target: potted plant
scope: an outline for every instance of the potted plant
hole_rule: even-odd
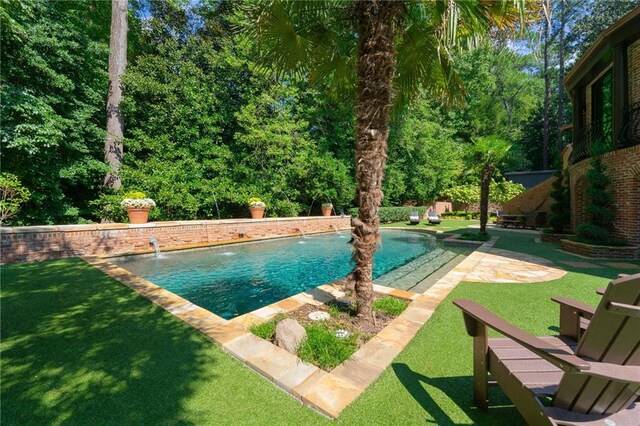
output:
[[[125,194],[120,206],[126,210],[131,224],[142,224],[147,223],[149,211],[156,206],[155,200],[146,197],[145,193],[139,192],[130,192]]]
[[[259,219],[263,218],[265,209],[266,209],[266,204],[259,198],[253,197],[248,200],[249,206],[251,213],[253,219]]]
[[[331,203],[323,203],[321,209],[322,207],[322,212],[323,216],[331,216],[333,208],[333,204]]]

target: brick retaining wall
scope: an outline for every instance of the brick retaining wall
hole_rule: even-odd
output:
[[[562,249],[573,253],[588,257],[595,258],[624,259],[636,259],[640,258],[640,249],[635,247],[621,247],[603,246],[591,245],[565,239],[561,239],[560,242]]]
[[[162,250],[171,250],[209,246],[224,243],[246,241],[263,238],[293,235],[333,231],[337,229],[350,228],[350,217],[322,217],[270,218],[257,220],[245,219],[163,222],[154,222],[142,225],[120,224],[106,224],[10,227],[0,229],[1,243],[0,264],[21,261],[35,261],[84,255],[113,256],[153,252],[150,240],[154,235]]]

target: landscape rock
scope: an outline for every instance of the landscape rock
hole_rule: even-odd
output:
[[[306,337],[306,331],[295,319],[284,319],[277,324],[275,334],[275,344],[291,353],[295,354],[301,343]]]

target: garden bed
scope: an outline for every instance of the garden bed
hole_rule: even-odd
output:
[[[605,246],[588,244],[568,239],[561,239],[560,242],[562,249],[572,253],[593,258],[627,259],[640,259],[640,248],[632,246]]]
[[[330,371],[347,359],[356,351],[384,328],[407,308],[409,301],[385,295],[374,294],[374,324],[362,324],[357,321],[356,314],[347,301],[336,300],[320,305],[305,304],[294,310],[285,314],[280,314],[268,321],[251,327],[250,331],[254,334],[273,343],[275,338],[275,331],[277,323],[282,320],[288,318],[294,319],[304,327],[307,333],[307,337],[302,343],[297,353],[300,358],[325,370]],[[321,311],[329,313],[330,317],[326,320],[311,320],[308,315],[315,311]],[[336,336],[337,330],[347,330],[348,336],[341,338]]]

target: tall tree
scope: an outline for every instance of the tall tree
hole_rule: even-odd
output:
[[[289,71],[315,79],[330,78],[338,84],[351,74],[356,78],[355,108],[356,120],[356,173],[359,216],[354,222],[353,239],[355,265],[349,280],[355,290],[358,314],[362,322],[372,322],[372,278],[373,256],[379,236],[377,211],[383,197],[382,182],[387,156],[387,143],[391,105],[401,104],[417,94],[421,86],[433,94],[452,99],[461,92],[460,82],[453,73],[448,48],[464,37],[468,40],[484,33],[494,24],[504,28],[522,22],[524,1],[501,1],[489,2],[473,1],[401,2],[370,0],[357,2],[283,1],[258,2],[249,6],[250,34],[258,40],[264,65],[281,73]]]
[[[567,7],[566,0],[559,0],[560,14],[560,21],[558,47],[558,84],[557,95],[558,99],[557,108],[557,121],[558,125],[557,136],[557,149],[559,153],[562,149],[563,143],[563,133],[560,128],[564,123],[564,88],[563,83],[565,62],[564,58],[565,52],[565,34],[567,14]]]
[[[542,166],[545,171],[549,168],[549,153],[550,131],[551,97],[552,99],[551,86],[550,61],[551,33],[552,17],[552,6],[550,0],[543,0],[544,30],[543,53],[543,71],[545,87],[543,111],[543,137],[542,160]]]
[[[109,79],[108,86],[106,136],[104,152],[106,162],[110,169],[105,175],[104,186],[116,190],[122,186],[120,174],[123,157],[123,147],[124,123],[120,106],[122,99],[122,84],[121,79],[125,72],[127,64],[128,0],[112,0],[110,48],[108,71]]]

